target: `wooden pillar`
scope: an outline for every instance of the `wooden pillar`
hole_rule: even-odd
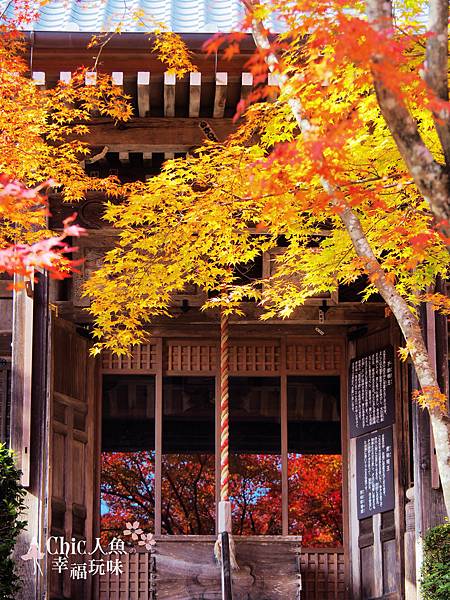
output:
[[[25,499],[27,527],[20,535],[15,548],[15,558],[19,557],[27,552],[32,539],[42,540],[46,533],[46,491],[47,487],[46,444],[48,423],[47,418],[48,364],[48,276],[38,274],[38,281],[31,296],[31,290],[20,289],[14,292],[13,305],[13,335],[11,392],[12,396],[10,441],[11,447],[17,455],[19,468],[25,467],[28,471],[25,481],[27,492]],[[18,600],[35,598],[42,593],[45,579],[34,572],[32,564],[18,559],[18,570],[22,583],[22,589],[17,596]],[[33,341],[30,348],[30,332],[27,328],[32,331]]]
[[[342,507],[343,529],[344,551],[344,577],[346,589],[346,598],[350,593],[351,583],[350,548],[350,482],[349,438],[348,425],[348,368],[349,360],[348,356],[349,352],[348,343],[343,346],[344,363],[345,367],[340,369],[340,398],[341,410],[340,414],[341,424],[341,446],[342,468]]]
[[[288,508],[289,504],[288,462],[288,413],[287,390],[286,357],[286,340],[284,336],[280,341],[280,363],[281,367],[280,388],[280,401],[281,427],[281,450],[282,472],[282,535],[288,535],[289,525],[289,512]]]
[[[359,535],[359,522],[357,516],[357,500],[356,477],[356,438],[351,438],[348,443],[349,463],[348,467],[349,473],[348,479],[349,505],[349,539],[351,574],[351,582],[352,598],[356,599],[359,598],[361,587],[360,564]],[[355,342],[351,341],[348,344],[348,364],[350,364],[350,360],[356,357],[356,348]],[[347,415],[343,415],[343,418],[347,419]]]
[[[163,407],[163,363],[162,338],[158,340],[157,363],[157,371],[155,379],[155,469],[155,505],[154,509],[155,519],[155,535],[161,535],[162,522],[161,521],[162,499],[162,429]]]
[[[438,486],[436,471],[433,467],[434,459],[434,447],[432,440],[429,415],[427,410],[422,409],[417,403],[413,402],[412,411],[413,451],[414,473],[414,498],[416,554],[416,577],[419,582],[423,551],[422,546],[423,537],[428,529],[444,522],[446,514],[442,493]],[[435,365],[439,384],[442,391],[448,391],[448,374],[447,327],[446,320],[439,317],[428,307],[421,306],[421,323],[431,358]],[[416,390],[420,388],[414,369],[412,375],[412,389]]]

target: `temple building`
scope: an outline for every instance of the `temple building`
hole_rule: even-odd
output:
[[[0,438],[15,450],[26,490],[28,529],[22,534],[17,555],[23,555],[36,542],[43,554],[38,566],[18,558],[24,599],[75,600],[192,600],[221,598],[221,571],[214,557],[220,488],[220,318],[211,311],[200,311],[205,294],[193,287],[174,298],[170,318],[160,317],[151,324],[149,342],[133,348],[130,356],[90,355],[92,323],[82,285],[114,244],[115,233],[102,217],[105,198],[94,192],[77,205],[66,204],[56,192],[50,196],[50,227],[57,230],[73,211],[89,234],[77,241],[80,270],[70,279],[57,282],[38,272],[36,282],[13,294],[6,280],[0,281]],[[289,319],[262,322],[255,302],[243,303],[244,316],[229,317],[230,494],[237,569],[232,572],[234,600],[306,600],[411,599],[416,597],[415,539],[430,527],[444,521],[445,513],[427,414],[409,400],[417,385],[411,364],[398,360],[401,332],[379,296],[361,303],[362,281],[310,300]],[[95,160],[86,159],[86,172],[96,176],[116,175],[123,181],[144,180],[158,173],[165,159],[184,156],[207,138],[222,140],[237,128],[233,120],[238,102],[252,90],[253,77],[244,67],[254,48],[250,34],[232,60],[205,53],[203,45],[213,32],[233,30],[241,15],[238,1],[198,3],[175,0],[168,2],[135,2],[183,35],[199,71],[176,80],[150,50],[148,38],[130,20],[124,33],[113,37],[102,51],[101,66],[132,100],[134,118],[117,126],[112,120],[94,115],[87,138]],[[114,2],[104,2],[104,13],[75,3],[50,2],[33,32],[27,34],[31,75],[41,87],[53,87],[60,78],[93,61],[88,39],[115,15]],[[429,347],[433,349],[441,386],[448,390],[448,336],[446,319],[424,307],[422,320]],[[246,282],[270,274],[275,253],[283,249],[281,245],[236,274]],[[83,576],[70,565],[105,559],[102,567]],[[63,541],[87,543],[64,553],[58,545]],[[107,561],[120,560],[121,569],[106,568]],[[117,540],[125,540],[125,554],[117,544]]]

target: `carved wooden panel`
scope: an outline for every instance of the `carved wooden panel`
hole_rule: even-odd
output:
[[[308,600],[346,600],[347,596],[345,577],[344,552],[332,549],[305,549],[301,554],[301,564],[302,586],[303,590],[302,597]]]
[[[219,367],[218,347],[215,341],[181,340],[167,340],[164,347],[163,370],[167,375],[182,374],[215,374]],[[260,374],[277,375],[282,370],[280,346],[278,340],[254,340],[246,342],[231,341],[230,350],[230,375],[256,375]],[[340,373],[343,366],[343,348],[340,344],[331,342],[326,343],[298,342],[288,343],[286,351],[286,369],[288,373],[315,374],[323,372]],[[156,342],[134,346],[130,355],[118,356],[108,351],[102,353],[101,365],[104,373],[155,373],[157,369],[158,347]]]
[[[72,278],[72,302],[75,307],[87,307],[91,304],[89,298],[82,296],[84,283],[88,280],[92,273],[101,267],[105,253],[115,246],[116,235],[97,234],[78,240],[76,244],[78,251],[74,254],[74,258],[81,261],[80,265],[77,270],[79,272],[74,272]]]
[[[280,369],[280,349],[278,341],[257,341],[246,343],[232,343],[230,350],[230,373],[235,374],[239,374],[278,373]]]
[[[156,371],[157,365],[157,343],[148,343],[135,346],[131,349],[131,354],[118,356],[109,351],[102,352],[101,367],[104,373],[113,372],[134,372],[151,373]]]
[[[343,348],[340,344],[331,342],[317,342],[315,343],[299,342],[288,343],[286,350],[287,371],[293,373],[295,372],[313,374],[323,372],[340,372],[343,366]]]
[[[105,211],[107,201],[115,203],[119,200],[112,198],[106,198],[104,194],[97,192],[87,192],[85,199],[79,202],[71,203],[65,201],[60,194],[56,193],[50,195],[49,199],[51,211],[49,225],[51,229],[61,229],[63,226],[63,220],[73,215],[76,211],[77,215],[76,223],[86,229],[99,229],[108,225],[108,222],[104,220],[103,216]]]
[[[119,575],[106,573],[99,577],[99,600],[156,600],[155,589],[156,582],[155,567],[155,560],[149,552],[136,552],[119,556],[122,563],[123,573]]]
[[[215,342],[179,341],[168,340],[165,353],[165,363],[164,367],[167,374],[178,373],[214,373],[218,366],[218,350]]]

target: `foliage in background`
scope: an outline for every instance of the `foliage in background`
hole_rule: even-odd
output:
[[[24,508],[23,499],[25,495],[25,491],[20,484],[20,473],[14,463],[13,455],[4,444],[0,444],[0,599],[5,600],[13,600],[20,584],[14,569],[14,563],[11,556],[16,540],[21,530],[25,528],[26,522],[19,519]]]
[[[438,526],[428,531],[424,539],[424,559],[422,569],[421,591],[422,589],[423,600],[448,600],[450,597],[450,523]]]
[[[310,455],[290,454],[289,459],[289,511],[290,533],[303,536],[303,546],[339,546],[342,542],[342,476],[341,457],[332,455]],[[164,533],[183,535],[204,534],[215,535],[215,488],[214,455],[196,452],[188,454],[163,454],[162,473],[162,529]],[[146,451],[133,452],[102,452],[102,477],[101,482],[102,504],[102,539],[105,544],[124,530],[127,522],[139,521],[149,531],[154,531],[154,453]],[[230,495],[232,504],[233,532],[238,535],[281,535],[281,465],[279,456],[258,454],[232,454],[230,464],[231,478]]]
[[[278,76],[281,91],[276,101],[261,102],[270,90],[256,90],[258,102],[248,107],[237,133],[222,143],[207,143],[185,159],[167,162],[160,175],[133,186],[125,203],[108,206],[106,217],[119,232],[119,242],[87,284],[99,350],[106,348],[122,354],[146,337],[144,326],[156,317],[170,314],[171,298],[186,286],[197,286],[209,296],[204,308],[221,305],[226,312],[242,312],[242,300],[252,298],[258,302],[262,318],[293,317],[306,300],[366,277],[363,299],[378,291],[399,323],[423,392],[417,397],[430,414],[447,511],[450,515],[450,434],[445,397],[439,387],[417,317],[417,308],[439,275],[445,280],[450,272],[446,212],[450,203],[448,188],[450,160],[449,103],[431,77],[438,74],[448,89],[448,66],[443,70],[435,55],[448,50],[448,16],[437,20],[438,30],[426,32],[419,19],[411,19],[410,9],[417,15],[418,3],[399,6],[394,18],[391,1],[371,0],[356,4],[346,0],[248,1],[247,27],[251,28],[258,49],[248,65],[260,83],[270,70]],[[275,247],[283,237],[283,251],[276,251],[267,278],[243,286],[235,275],[238,266],[247,265]],[[242,33],[214,38],[209,50],[238,51]],[[287,32],[271,37],[262,23],[273,10],[284,23]]]
[[[39,3],[22,0],[14,0],[15,10],[13,19],[8,19],[4,12],[0,17],[0,175],[0,272],[27,274],[33,266],[48,268],[55,275],[66,275],[71,270],[69,261],[61,259],[61,240],[55,240],[55,234],[46,229],[48,207],[44,193],[55,187],[66,200],[79,201],[91,190],[98,190],[110,195],[118,194],[119,184],[114,178],[91,178],[85,172],[82,161],[91,151],[81,139],[89,131],[88,124],[94,111],[101,115],[124,121],[131,117],[131,108],[119,87],[112,85],[111,77],[96,72],[96,85],[85,85],[87,68],[73,72],[69,82],[60,82],[52,89],[42,89],[29,76],[28,46],[20,28],[27,28],[37,16]],[[73,230],[65,235],[74,235]]]

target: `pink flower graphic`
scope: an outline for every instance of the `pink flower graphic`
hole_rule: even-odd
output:
[[[126,528],[123,532],[125,536],[131,536],[131,539],[134,541],[138,540],[140,535],[144,532],[141,528],[140,530],[140,525],[138,521],[133,522],[135,523],[126,522]]]
[[[151,550],[152,548],[156,543],[156,541],[152,533],[144,534],[145,533],[141,534],[141,538],[138,542],[138,545],[145,546],[146,551],[147,550]]]
[[[34,574],[38,569],[42,576],[42,570],[39,561],[45,556],[40,550],[38,542],[37,544],[37,540],[34,536],[31,542],[30,546],[26,554],[20,556],[23,561],[33,560]]]

